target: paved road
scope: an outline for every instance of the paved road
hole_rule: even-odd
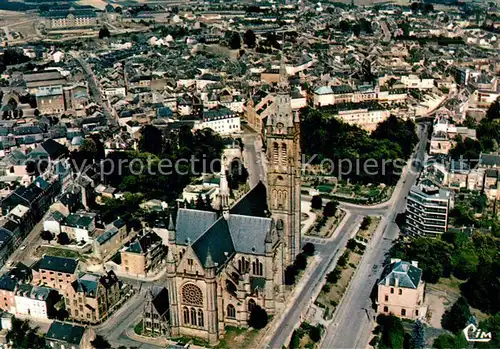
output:
[[[309,283],[298,296],[294,304],[290,306],[288,310],[284,315],[279,326],[276,328],[275,333],[268,344],[269,348],[281,348],[283,344],[287,345],[286,341],[293,331],[299,321],[303,311],[306,310],[313,300],[312,297],[329,270],[329,268],[340,256],[340,252],[347,242],[348,239],[356,232],[358,227],[362,220],[362,215],[350,215],[344,222],[333,239],[324,245],[316,245],[316,250],[321,259],[317,268],[312,271]]]
[[[408,193],[418,176],[418,171],[406,171],[402,176],[393,194],[393,204],[389,207],[380,224],[358,268],[358,272],[351,282],[348,292],[339,306],[335,317],[327,330],[322,346],[324,348],[365,348],[370,338],[375,312],[372,308],[370,297],[371,292],[382,270],[386,255],[399,233],[399,229],[395,222],[396,215],[405,210],[406,198]],[[413,158],[420,160],[424,159],[427,140],[426,125],[421,130],[419,147]]]

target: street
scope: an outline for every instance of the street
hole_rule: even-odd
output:
[[[372,307],[370,296],[372,290],[383,269],[383,264],[386,258],[386,253],[390,250],[394,239],[398,238],[399,228],[395,222],[396,215],[405,210],[406,196],[418,177],[418,171],[405,171],[401,177],[391,199],[391,205],[383,217],[375,234],[361,261],[356,274],[352,280],[345,296],[338,308],[332,323],[327,329],[322,346],[324,348],[365,348],[370,339],[375,313]],[[423,160],[427,142],[426,125],[421,130],[419,147],[414,158],[418,160]]]
[[[316,244],[316,250],[322,260],[317,269],[313,271],[309,283],[311,287],[304,288],[294,304],[289,306],[289,310],[283,316],[280,324],[268,344],[270,348],[279,348],[286,344],[294,329],[300,322],[301,315],[313,301],[312,295],[316,294],[326,274],[339,257],[339,252],[345,245],[350,237],[357,231],[358,225],[365,215],[382,215],[382,219],[352,281],[345,297],[339,305],[335,316],[331,324],[325,331],[323,344],[323,348],[347,348],[366,347],[372,327],[372,319],[368,319],[366,309],[371,308],[370,294],[373,286],[382,270],[381,265],[385,259],[385,255],[392,245],[392,241],[398,236],[399,229],[394,221],[397,213],[405,211],[406,197],[411,187],[418,176],[418,171],[408,171],[406,166],[391,198],[387,202],[371,206],[363,206],[352,204],[342,203],[338,206],[347,211],[349,216],[333,239],[325,244]],[[426,134],[427,128],[424,124],[419,130],[420,142],[414,155],[414,159],[422,160],[425,153],[427,138]],[[302,199],[310,201],[311,197],[303,196]],[[374,315],[373,310],[370,316]]]

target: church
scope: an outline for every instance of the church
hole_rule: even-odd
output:
[[[283,301],[284,283],[284,272],[287,266],[292,265],[301,248],[300,225],[300,188],[301,172],[300,127],[299,116],[292,111],[286,72],[282,63],[274,111],[267,119],[263,130],[266,150],[267,184],[260,182],[230,207],[229,202],[229,189],[224,169],[221,174],[220,195],[220,212],[216,212],[179,208],[175,222],[171,218],[169,225],[169,248],[167,258],[167,283],[170,317],[168,333],[169,337],[192,336],[201,338],[214,345],[224,333],[225,325],[245,327],[253,308],[258,304],[269,314],[274,314],[276,302]]]

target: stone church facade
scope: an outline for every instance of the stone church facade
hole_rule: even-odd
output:
[[[169,249],[167,257],[167,284],[170,314],[170,324],[169,333],[170,337],[193,336],[207,340],[211,344],[216,343],[223,334],[226,325],[245,327],[253,308],[258,304],[270,314],[275,313],[275,304],[283,299],[285,268],[293,263],[295,257],[300,251],[300,182],[301,166],[299,117],[292,112],[287,78],[283,63],[280,74],[279,91],[276,97],[276,110],[267,119],[264,132],[267,160],[267,186],[260,182],[233,205],[229,207],[229,190],[224,170],[221,175],[220,194],[221,212],[214,212],[179,208],[175,222],[171,217],[169,225]]]

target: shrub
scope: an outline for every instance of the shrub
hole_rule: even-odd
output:
[[[285,281],[285,285],[293,285],[295,282],[297,271],[296,267],[293,265],[289,266],[285,269],[285,276],[284,274]]]
[[[304,270],[307,266],[307,259],[304,253],[299,253],[296,257],[294,264],[297,270]]]
[[[346,245],[347,249],[349,249],[353,251],[354,251],[357,245],[357,243],[355,239],[351,238],[352,239],[349,239]]]
[[[330,290],[330,285],[327,283],[325,283],[322,289],[322,290],[324,293],[328,293]]]
[[[345,267],[347,264],[349,256],[349,250],[346,250],[339,259],[337,264],[342,267]]]
[[[268,317],[267,313],[263,308],[258,305],[255,305],[250,314],[250,317],[248,321],[249,326],[256,329],[261,329],[265,327],[267,325],[268,321]]]
[[[341,274],[341,270],[337,268],[336,267],[333,271],[327,274],[327,282],[330,283],[335,284],[340,278]]]
[[[303,248],[303,253],[308,256],[310,256],[314,255],[315,251],[315,245],[309,242],[305,244]]]
[[[314,326],[310,328],[309,332],[309,336],[312,341],[316,343],[320,341],[322,332],[320,325],[316,326]]]
[[[361,230],[367,230],[369,226],[370,226],[372,222],[372,218],[369,216],[365,216],[363,219],[363,220],[360,227]]]

